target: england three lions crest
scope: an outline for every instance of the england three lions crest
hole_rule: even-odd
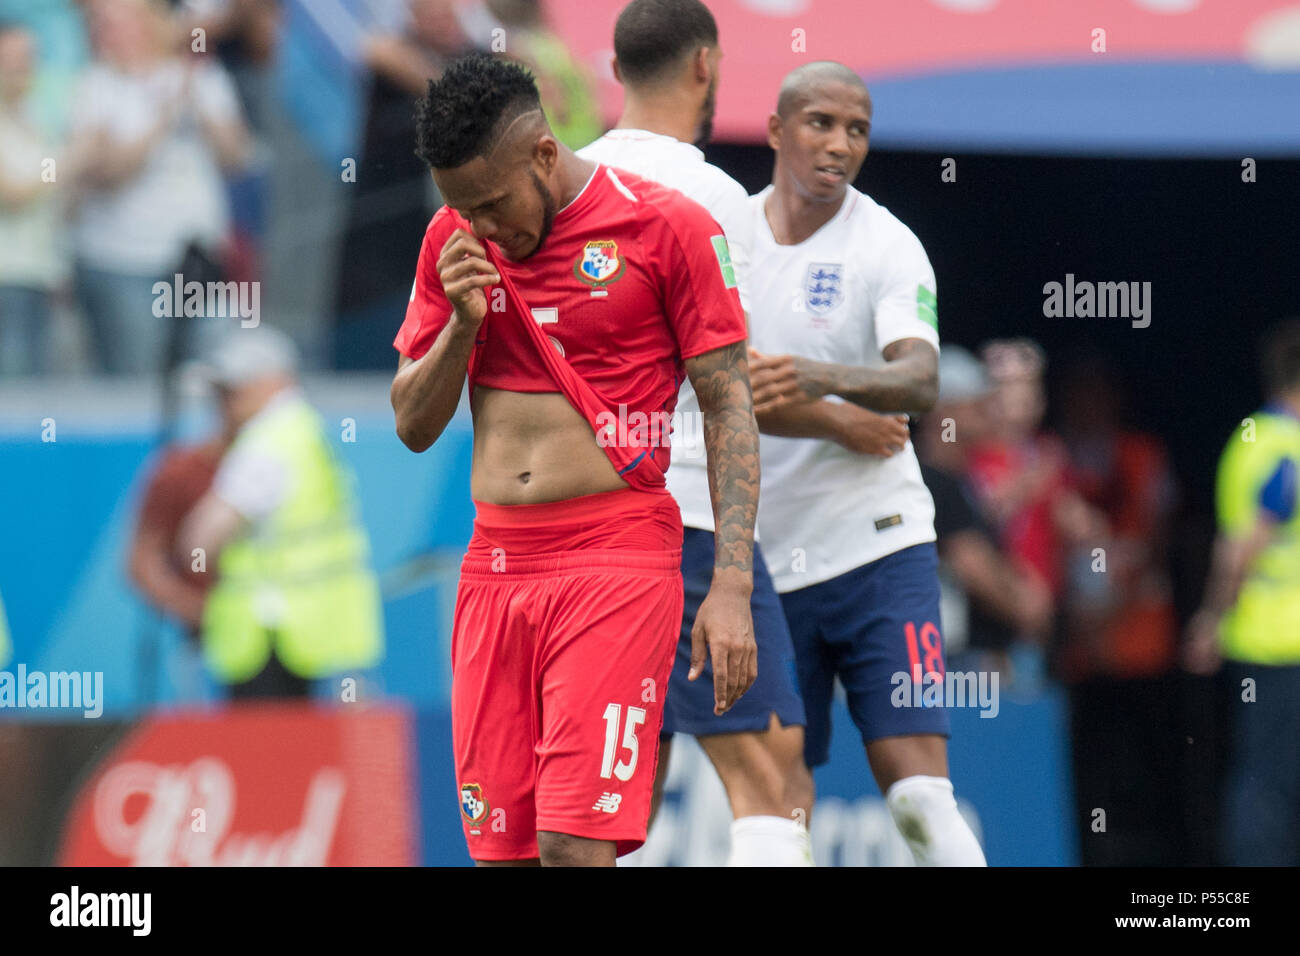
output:
[[[814,263],[809,265],[806,275],[804,289],[806,306],[809,312],[815,315],[825,315],[840,305],[843,300],[843,264]]]
[[[574,266],[574,273],[577,278],[592,287],[592,295],[607,295],[605,287],[620,278],[624,271],[626,263],[619,255],[617,243],[611,239],[586,242],[582,256]]]

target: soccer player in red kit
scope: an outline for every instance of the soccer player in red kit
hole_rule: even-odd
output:
[[[520,66],[478,54],[452,63],[417,107],[418,146],[445,201],[426,231],[408,312],[394,344],[402,356],[392,389],[398,435],[415,452],[432,446],[453,414],[468,376],[475,437],[470,483],[477,516],[459,581],[452,645],[453,739],[461,812],[470,854],[479,864],[608,865],[645,842],[663,706],[683,608],[681,516],[663,481],[669,458],[669,424],[683,373],[699,394],[716,522],[716,560],[711,589],[696,618],[695,675],[711,657],[717,712],[727,711],[755,680],[756,656],[750,608],[753,527],[758,497],[758,440],[748,383],[745,324],[722,230],[703,208],[673,190],[580,158],[556,140],[544,117],[534,79]]]

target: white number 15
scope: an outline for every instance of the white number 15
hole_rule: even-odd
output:
[[[639,753],[639,745],[635,729],[646,721],[647,711],[642,708],[629,706],[627,719],[622,738],[622,748],[632,751],[629,762],[621,760],[615,765],[615,760],[622,705],[611,703],[605,708],[604,719],[607,724],[603,759],[600,777],[607,779],[612,775],[625,782],[629,780],[635,771]]]

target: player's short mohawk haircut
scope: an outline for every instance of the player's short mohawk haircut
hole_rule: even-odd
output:
[[[484,54],[474,54],[452,61],[439,79],[429,80],[425,96],[416,105],[417,155],[433,169],[454,168],[489,152],[512,121],[524,113],[541,109],[539,93],[533,75],[521,65]]]
[[[681,62],[682,58],[703,46],[718,47],[718,34],[716,22],[711,12],[700,0],[634,0],[619,13],[614,32],[614,47],[621,74],[625,82],[634,86],[664,79],[672,68]]]

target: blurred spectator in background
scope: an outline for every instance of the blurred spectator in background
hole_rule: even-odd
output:
[[[49,130],[42,128],[29,97],[36,59],[35,37],[25,29],[12,23],[0,23],[0,375],[32,375],[47,371],[52,291],[64,276],[63,260],[57,242],[59,217],[57,185],[42,178],[48,173],[44,164],[55,157]]]
[[[1067,448],[1072,487],[1104,520],[1101,533],[1072,565],[1076,572],[1069,576],[1064,641],[1059,660],[1060,675],[1070,682],[1096,677],[1126,680],[1156,677],[1170,672],[1175,659],[1175,618],[1167,557],[1169,523],[1177,496],[1165,449],[1159,439],[1127,429],[1121,423],[1122,386],[1099,359],[1075,365],[1066,375],[1061,416],[1062,435]]]
[[[412,100],[424,95],[429,79],[439,77],[448,61],[474,48],[474,44],[466,34],[457,18],[453,0],[410,0],[406,29],[400,33],[377,31],[368,36],[363,45],[365,61],[377,79],[403,92],[406,104],[405,129],[408,134],[413,129]],[[481,39],[481,45],[486,48],[489,40],[486,36]]]
[[[923,479],[934,498],[936,531],[942,576],[947,587],[948,607],[960,613],[948,613],[944,620],[944,641],[984,659],[974,663],[974,669],[995,669],[1014,680],[1007,652],[1018,638],[1045,644],[1052,620],[1053,602],[1047,586],[1037,577],[1024,575],[1001,551],[996,533],[980,512],[966,478],[970,454],[989,435],[990,421],[987,407],[994,389],[983,364],[961,346],[945,345],[939,363],[940,396],[934,410],[925,417],[916,432]]]
[[[219,432],[206,441],[195,443],[178,443],[167,447],[148,478],[128,556],[128,566],[131,580],[155,610],[180,624],[191,639],[199,640],[204,603],[215,577],[207,572],[205,559],[201,563],[193,553],[185,563],[178,558],[178,534],[183,519],[208,491],[223,455],[234,437],[234,421],[223,416]]]
[[[347,220],[341,259],[349,267],[338,270],[336,304],[340,326],[335,345],[336,368],[371,367],[388,363],[388,357],[377,354],[382,337],[369,330],[375,325],[391,325],[392,316],[404,308],[415,266],[412,237],[422,236],[439,201],[427,168],[411,148],[414,141],[414,100],[425,93],[428,80],[440,77],[446,63],[473,48],[456,17],[452,0],[411,0],[404,32],[376,29],[363,44],[364,59],[374,75],[368,94],[363,141],[357,161],[356,181],[346,186]]]
[[[1292,319],[1272,331],[1265,341],[1262,364],[1269,402],[1237,427],[1220,457],[1216,483],[1218,531],[1203,603],[1190,622],[1185,664],[1195,674],[1212,674],[1226,657],[1233,722],[1222,837],[1223,862],[1232,865],[1300,865],[1300,510],[1297,506],[1297,470],[1300,465],[1300,320]]]
[[[547,24],[540,0],[486,0],[486,8],[500,23],[504,31],[504,55],[525,65],[536,77],[545,113],[557,138],[575,151],[593,141],[604,132],[595,92],[596,81],[590,70],[572,56],[567,47]]]
[[[269,67],[275,50],[278,10],[277,0],[181,0],[175,16],[183,42],[193,49],[194,31],[201,30],[205,51],[217,56],[230,74],[239,93],[244,112],[253,128],[262,131],[266,128],[269,90]]]
[[[230,216],[221,170],[239,168],[247,158],[249,140],[233,85],[222,68],[205,54],[179,53],[179,37],[165,7],[155,0],[88,0],[86,5],[95,60],[77,88],[71,123],[71,153],[78,192],[73,231],[78,296],[90,325],[95,361],[110,374],[155,374],[161,371],[171,325],[153,314],[153,284],[181,272],[184,281],[212,281],[220,275],[218,260],[228,235]]]
[[[1071,486],[1100,518],[1070,560],[1054,670],[1069,688],[1076,807],[1082,862],[1086,865],[1174,865],[1182,863],[1179,804],[1182,736],[1178,729],[1178,695],[1174,677],[1176,624],[1167,554],[1169,523],[1177,495],[1164,448],[1156,438],[1128,429],[1122,423],[1122,387],[1101,360],[1077,361],[1065,375],[1060,421],[1069,460]],[[1108,814],[1105,832],[1093,831],[1093,811],[1100,807]]]
[[[990,341],[983,350],[984,361],[996,386],[990,404],[990,435],[974,449],[968,462],[970,480],[983,509],[998,529],[1003,546],[1023,571],[1047,587],[1056,600],[1063,594],[1065,579],[1065,556],[1074,541],[1086,541],[1095,527],[1095,517],[1069,486],[1067,452],[1059,438],[1041,429],[1047,403],[1044,385],[1045,355],[1037,344],[1027,339]]]
[[[205,658],[215,677],[229,687],[231,698],[309,696],[313,680],[374,667],[383,654],[382,612],[377,580],[370,568],[368,539],[356,513],[350,474],[337,460],[321,421],[297,386],[295,348],[286,336],[264,325],[231,333],[211,358],[208,372],[235,438],[219,465],[210,489],[184,519],[176,543],[176,558],[189,567],[196,548],[217,577],[203,608],[202,641]]]

